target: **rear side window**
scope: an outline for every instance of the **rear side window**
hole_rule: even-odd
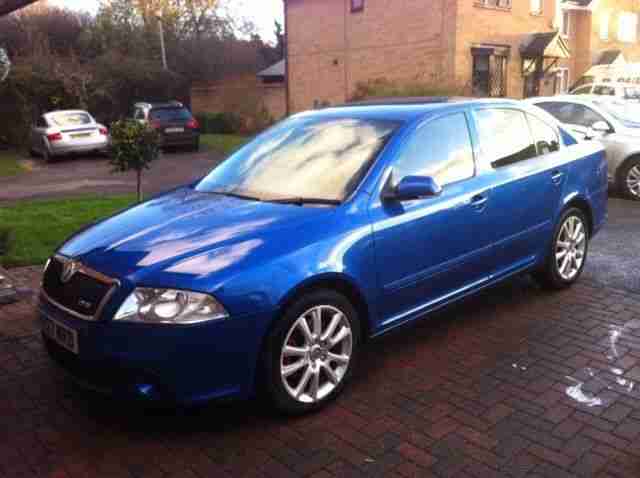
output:
[[[150,120],[155,121],[175,121],[190,120],[192,117],[191,113],[185,108],[160,108],[158,109],[154,109],[150,112],[149,116]]]
[[[615,96],[615,88],[610,86],[597,86],[596,88],[595,86],[593,93],[597,95],[611,96]]]
[[[499,168],[507,166],[535,157],[537,153],[526,118],[522,111],[505,109],[484,109],[476,112],[481,150],[484,158],[488,159],[494,168]]]
[[[539,155],[545,155],[559,150],[559,138],[555,129],[545,122],[532,115],[527,115],[531,129],[532,134],[535,142],[537,151]]]
[[[537,103],[536,105],[549,113],[561,122],[585,127],[590,127],[595,123],[599,121],[606,121],[605,118],[590,108],[580,104],[557,102]]]
[[[428,176],[433,178],[442,186],[474,177],[475,167],[469,131],[465,115],[461,113],[457,113],[439,118],[420,126],[405,145],[394,167],[393,173],[396,183],[406,176]]]
[[[583,86],[571,92],[572,95],[577,95],[590,94],[591,92],[591,86]]]

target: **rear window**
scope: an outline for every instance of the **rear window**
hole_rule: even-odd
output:
[[[51,121],[54,125],[62,127],[77,126],[87,125],[92,123],[92,118],[86,113],[56,113],[49,116]]]
[[[158,108],[151,111],[149,115],[150,120],[155,121],[175,121],[188,120],[192,119],[191,113],[185,108]]]

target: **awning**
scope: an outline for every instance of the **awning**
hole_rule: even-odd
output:
[[[566,59],[570,58],[570,51],[567,44],[559,33],[554,31],[545,33],[535,33],[528,36],[521,48],[520,52],[523,59],[551,58],[554,59]]]

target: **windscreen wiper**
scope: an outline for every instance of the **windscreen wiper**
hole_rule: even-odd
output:
[[[221,195],[231,197],[248,200],[256,201],[260,202],[263,200],[260,198],[255,196],[244,194],[232,192],[222,191],[211,191],[211,194]]]
[[[338,200],[330,199],[319,198],[297,197],[293,197],[287,198],[276,199],[265,201],[280,204],[288,204],[299,205],[301,206],[306,204],[329,205],[340,205],[342,202]]]

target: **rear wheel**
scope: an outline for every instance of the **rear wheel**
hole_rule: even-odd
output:
[[[571,286],[578,280],[582,273],[587,258],[589,238],[589,231],[587,219],[583,211],[577,208],[570,208],[563,213],[556,228],[550,250],[544,265],[542,269],[534,273],[535,278],[544,286],[553,289],[563,289]]]
[[[620,191],[626,198],[638,201],[640,201],[640,158],[633,158],[624,163],[621,168],[619,173],[618,186]]]
[[[265,353],[265,385],[272,401],[279,410],[291,414],[301,414],[319,409],[331,401],[341,392],[351,375],[355,365],[360,345],[360,325],[356,310],[346,298],[339,294],[327,290],[314,292],[304,296],[288,307],[281,319],[269,336]]]
[[[42,158],[45,163],[51,163],[53,160],[53,158],[45,144],[43,147],[42,154]]]

